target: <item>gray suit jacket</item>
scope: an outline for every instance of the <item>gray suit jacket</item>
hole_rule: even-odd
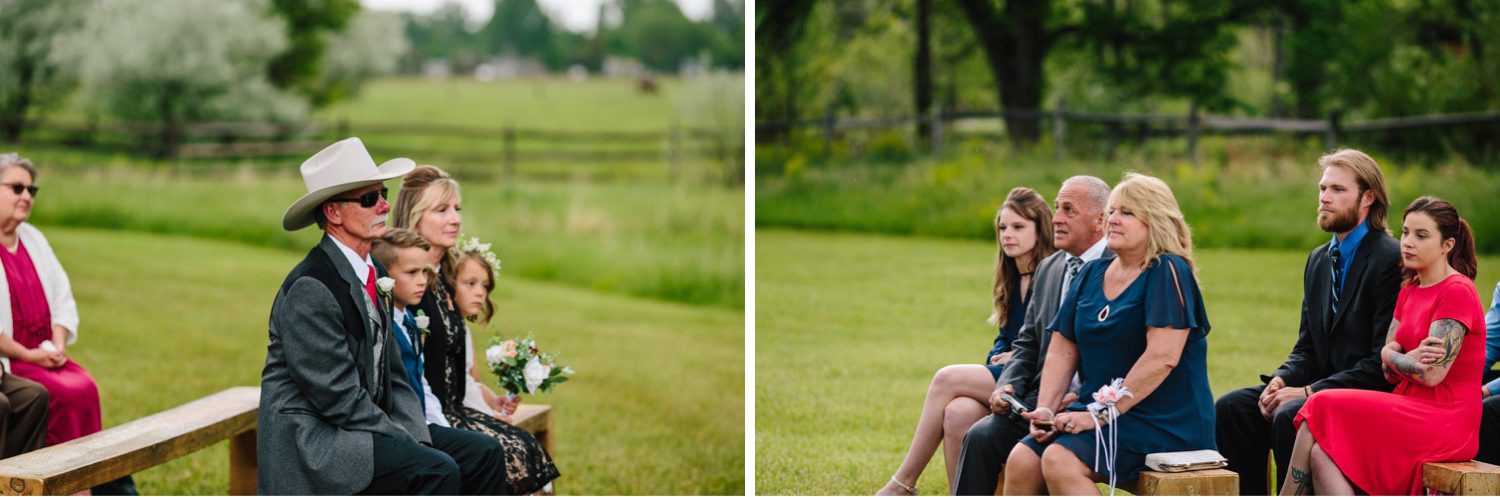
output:
[[[1027,309],[1024,322],[1012,346],[1012,354],[996,384],[996,388],[1009,384],[1014,388],[1016,397],[1026,403],[1028,407],[1035,408],[1040,378],[1052,333],[1047,331],[1061,304],[1062,285],[1067,272],[1066,263],[1068,253],[1057,251],[1043,260],[1035,271],[1033,281],[1033,296]],[[1113,252],[1106,248],[1102,257],[1110,256]]]
[[[268,352],[263,374],[258,424],[258,491],[263,494],[297,495],[316,494],[352,494],[366,488],[372,480],[374,458],[372,433],[429,444],[431,439],[419,401],[408,383],[381,301],[373,311],[361,277],[357,277],[330,237],[326,236],[288,276],[279,291],[270,315]]]

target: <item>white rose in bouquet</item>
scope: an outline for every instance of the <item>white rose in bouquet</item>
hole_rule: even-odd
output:
[[[486,349],[485,354],[488,363],[492,369],[503,362],[504,354],[502,347],[498,345],[493,345]]]
[[[523,375],[526,385],[527,394],[535,393],[536,388],[540,386],[548,377],[550,373],[550,367],[542,364],[536,357],[532,357],[527,363],[523,370]]]

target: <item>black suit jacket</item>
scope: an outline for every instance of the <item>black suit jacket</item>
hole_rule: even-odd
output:
[[[1330,313],[1332,260],[1330,256],[1331,242],[1314,249],[1307,259],[1304,276],[1304,298],[1298,339],[1286,362],[1275,372],[1289,387],[1311,386],[1313,391],[1331,388],[1351,388],[1391,392],[1394,386],[1384,381],[1379,354],[1385,343],[1400,286],[1401,271],[1399,246],[1396,240],[1382,230],[1372,229],[1360,244],[1344,283],[1337,314]]]

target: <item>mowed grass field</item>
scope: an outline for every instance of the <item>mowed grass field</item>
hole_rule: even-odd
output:
[[[562,494],[731,494],[744,492],[743,320],[741,313],[727,309],[666,303],[502,276],[495,295],[499,312],[493,327],[475,332],[475,341],[483,345],[496,333],[509,337],[534,332],[541,344],[561,354],[561,360],[579,373],[554,393],[524,400],[555,405],[555,457],[563,475],[556,488]],[[69,349],[74,359],[91,371],[101,387],[105,428],[174,407],[231,386],[258,385],[266,351],[268,314],[277,286],[304,253],[178,236],[72,229],[41,225],[71,278],[82,318],[79,343]],[[227,490],[227,442],[136,475],[141,494],[221,494]]]
[[[910,442],[927,385],[936,369],[949,364],[979,362],[997,333],[984,322],[989,313],[989,283],[993,274],[994,244],[974,241],[759,229],[756,234],[756,492],[763,494],[867,495],[879,489],[893,474]],[[1296,340],[1301,300],[1301,279],[1307,251],[1258,251],[1214,249],[1196,251],[1200,282],[1213,328],[1209,337],[1209,376],[1215,396],[1252,384],[1281,364]],[[947,483],[940,449],[917,484],[922,492],[944,494]],[[1478,286],[1486,306],[1500,272],[1500,258],[1489,256],[1481,258]]]

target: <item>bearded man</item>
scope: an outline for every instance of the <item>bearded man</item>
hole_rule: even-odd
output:
[[[1297,430],[1292,421],[1310,394],[1327,389],[1348,388],[1390,392],[1394,386],[1384,381],[1379,353],[1385,342],[1400,285],[1401,268],[1399,243],[1387,232],[1386,220],[1389,203],[1381,170],[1371,157],[1357,150],[1343,149],[1321,157],[1317,165],[1322,169],[1317,220],[1319,228],[1333,234],[1331,241],[1312,250],[1304,269],[1304,294],[1298,338],[1285,363],[1270,376],[1261,375],[1262,385],[1248,387],[1228,393],[1216,401],[1217,444],[1232,470],[1240,475],[1240,495],[1267,495],[1271,487],[1267,477],[1267,451],[1273,449],[1280,483],[1285,477]]]

